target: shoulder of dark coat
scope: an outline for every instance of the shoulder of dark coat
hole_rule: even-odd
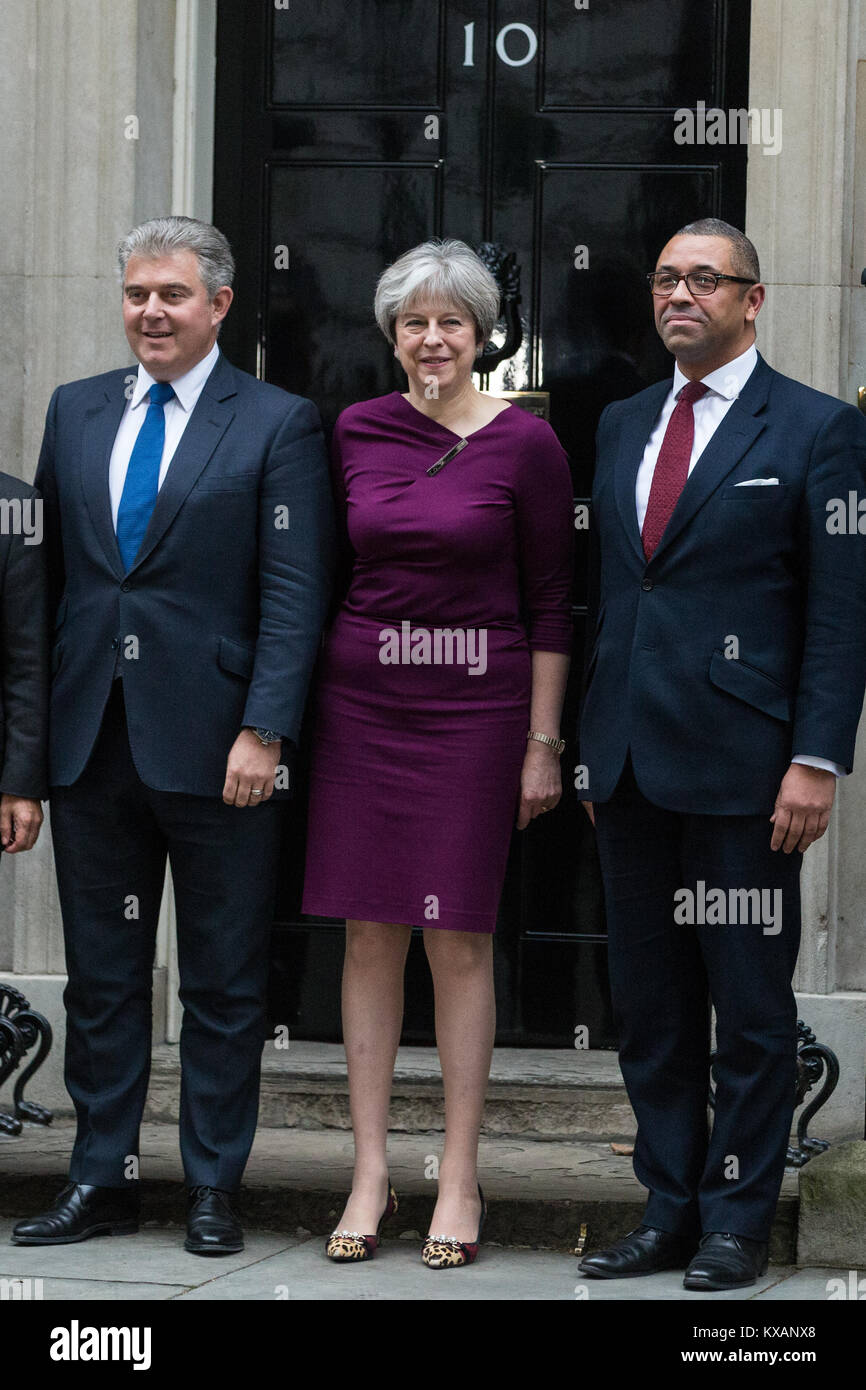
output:
[[[22,499],[39,497],[35,487],[21,479],[0,470],[0,499],[22,498]]]

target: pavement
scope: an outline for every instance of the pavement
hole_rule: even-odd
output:
[[[469,1269],[432,1272],[419,1263],[420,1232],[405,1232],[396,1239],[385,1240],[373,1261],[338,1267],[325,1258],[322,1237],[301,1229],[294,1237],[259,1229],[247,1231],[242,1254],[206,1259],[183,1251],[184,1226],[145,1225],[136,1236],[99,1238],[65,1247],[14,1247],[8,1243],[13,1221],[0,1221],[0,1280],[23,1280],[22,1293],[32,1299],[83,1301],[359,1301],[564,1301],[615,1302],[684,1300],[697,1304],[750,1301],[828,1300],[840,1270],[772,1266],[755,1287],[719,1294],[689,1293],[682,1288],[682,1273],[668,1272],[636,1280],[602,1281],[583,1278],[573,1254],[483,1244],[477,1262]]]

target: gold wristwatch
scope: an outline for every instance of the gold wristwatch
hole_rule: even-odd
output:
[[[534,731],[530,731],[527,735],[527,741],[532,740],[537,741],[552,748],[560,757],[565,747],[565,740],[561,738],[557,739],[543,733]]]

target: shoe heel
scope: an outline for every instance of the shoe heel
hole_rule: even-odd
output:
[[[122,1222],[112,1223],[108,1233],[111,1235],[128,1235],[137,1234],[139,1230],[139,1224],[137,1220],[128,1220]]]

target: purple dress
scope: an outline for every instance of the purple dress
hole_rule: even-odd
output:
[[[460,439],[395,393],[347,408],[336,422],[332,447],[335,487],[354,560],[350,590],[327,637],[317,685],[303,910],[308,914],[475,932],[493,933],[519,796],[520,776],[529,725],[532,650],[569,653],[571,640],[572,492],[567,459],[549,424],[512,405],[468,438],[468,445],[432,477],[426,471]]]

